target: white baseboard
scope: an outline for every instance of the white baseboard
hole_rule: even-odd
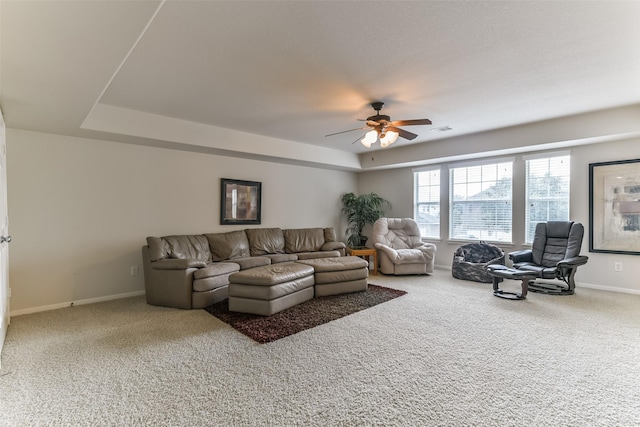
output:
[[[145,290],[132,292],[76,301],[73,301],[50,305],[30,308],[12,311],[10,313],[10,317],[64,308],[71,307],[77,305],[83,305],[109,301],[114,300],[138,296],[145,295]],[[631,289],[585,283],[577,283],[577,287],[629,294],[640,295],[640,290]],[[451,267],[444,265],[434,265],[435,269],[451,271]]]
[[[576,285],[576,290],[580,287],[585,288],[606,291],[629,294],[640,295],[640,290],[616,287],[599,285],[595,284],[581,283],[578,282]]]
[[[144,295],[146,291],[142,290],[141,291],[137,291],[113,295],[95,298],[87,299],[76,301],[72,301],[50,305],[30,308],[20,310],[10,311],[10,317],[12,317],[27,314],[58,309],[70,307],[78,305],[83,305],[96,303]]]

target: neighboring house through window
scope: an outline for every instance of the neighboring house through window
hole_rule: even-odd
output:
[[[512,242],[512,213],[513,159],[502,159],[498,160],[451,165],[449,169],[450,211],[450,223],[449,238],[453,240],[483,240],[499,242]]]
[[[441,230],[447,226],[441,223],[441,202],[447,203],[447,191],[449,196],[449,224],[448,239],[477,241],[481,240],[503,243],[513,243],[513,208],[514,168],[515,158],[495,158],[468,162],[448,164],[449,174],[441,176],[442,164],[414,169],[414,216],[423,237],[430,239],[441,239]],[[540,222],[569,220],[570,192],[570,151],[562,151],[522,156],[525,168],[518,167],[518,192],[524,190],[524,209],[516,209],[519,215],[524,212],[524,232],[525,244],[532,244],[536,225]],[[522,223],[520,216],[516,224],[520,227]],[[517,196],[520,204],[523,199]]]

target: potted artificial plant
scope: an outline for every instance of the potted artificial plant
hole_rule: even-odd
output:
[[[341,200],[343,205],[342,210],[346,217],[348,226],[346,230],[347,236],[347,246],[354,247],[358,247],[365,246],[367,237],[362,235],[363,229],[366,225],[371,224],[384,215],[382,208],[385,206],[391,207],[391,203],[374,193],[364,194],[357,196],[353,193],[347,193],[342,196]]]

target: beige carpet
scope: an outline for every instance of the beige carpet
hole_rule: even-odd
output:
[[[559,297],[530,294],[526,301],[508,301],[491,296],[490,285],[451,279],[450,272],[438,270],[430,277],[374,277],[373,283],[408,291],[408,295],[265,345],[256,343],[203,310],[186,311],[147,306],[142,297],[21,316],[12,319],[4,349],[0,383],[0,426],[166,426],[562,426],[640,426],[640,297],[578,288],[575,296]]]

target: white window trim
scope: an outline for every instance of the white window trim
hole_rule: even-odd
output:
[[[572,151],[568,150],[563,150],[565,151],[558,151],[539,153],[527,155],[523,155],[522,158],[525,162],[531,160],[536,160],[536,159],[553,157],[570,156]]]
[[[489,158],[481,160],[468,161],[456,163],[449,164],[447,166],[449,170],[457,168],[478,166],[483,165],[498,163],[502,163],[509,162],[514,163],[517,157],[501,157],[499,158]]]

